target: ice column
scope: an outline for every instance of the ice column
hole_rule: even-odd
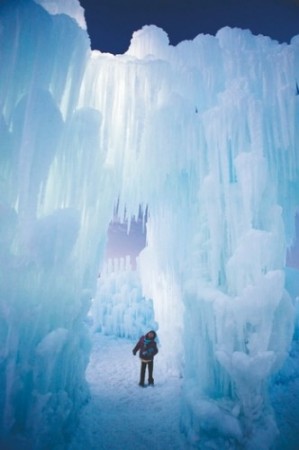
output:
[[[3,3],[0,10],[0,46],[1,50],[0,89],[0,130],[1,152],[0,181],[0,340],[1,344],[0,365],[0,448],[8,448],[55,449],[68,439],[77,422],[79,410],[89,396],[84,373],[88,362],[89,344],[85,321],[95,285],[99,262],[104,251],[106,232],[116,194],[109,195],[109,172],[101,169],[103,156],[99,146],[101,113],[89,107],[78,109],[77,103],[83,73],[90,51],[88,36],[73,20],[64,15],[51,16],[35,2],[23,0]]]

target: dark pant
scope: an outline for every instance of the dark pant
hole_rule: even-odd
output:
[[[146,367],[148,367],[148,380],[149,384],[153,384],[154,383],[153,374],[153,361],[150,361],[146,362],[142,361],[141,363],[140,380],[140,384],[144,385],[145,377]]]

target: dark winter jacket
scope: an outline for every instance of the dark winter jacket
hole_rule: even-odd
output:
[[[155,343],[156,334],[154,331],[150,331],[150,332],[140,338],[133,350],[133,352],[134,356],[139,350],[139,357],[144,361],[151,361],[155,358],[154,357],[158,352],[158,350],[156,342]],[[155,334],[154,335],[154,336],[151,340],[148,335],[151,333]]]

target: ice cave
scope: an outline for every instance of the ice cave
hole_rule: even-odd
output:
[[[157,328],[166,371],[183,380],[180,395],[180,433],[185,437],[185,449],[298,450],[299,390],[299,255],[298,251],[299,135],[299,35],[286,45],[246,30],[224,27],[215,36],[200,34],[193,40],[171,46],[166,32],[152,24],[134,32],[127,53],[115,55],[92,50],[79,2],[73,2],[73,10],[49,11],[42,0],[11,0],[0,4],[0,196],[0,447],[4,450],[66,450],[80,421],[80,412],[91,396],[85,375],[90,353],[90,337],[100,322],[107,332],[132,340],[148,326]],[[138,256],[137,269],[126,277],[122,268],[117,279],[109,278],[112,269],[104,261],[108,229],[117,199],[130,218],[141,207],[150,209],[146,224],[146,246]],[[114,301],[128,295],[129,288],[131,303],[121,315],[118,307],[104,309],[105,298]],[[122,450],[141,450],[137,439]],[[138,299],[138,324],[130,312]],[[99,270],[104,274],[99,294]],[[94,450],[107,450],[94,443]]]

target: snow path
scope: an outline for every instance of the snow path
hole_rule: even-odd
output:
[[[104,336],[98,333],[93,336],[93,347],[86,375],[91,391],[91,399],[82,412],[81,423],[68,450],[187,450],[189,447],[179,429],[179,417],[181,381],[178,377],[166,377],[166,372],[163,366],[163,353],[161,347],[155,359],[154,374],[155,386],[144,388],[138,387],[140,364],[138,356],[133,357],[132,352],[135,343],[127,340]]]

